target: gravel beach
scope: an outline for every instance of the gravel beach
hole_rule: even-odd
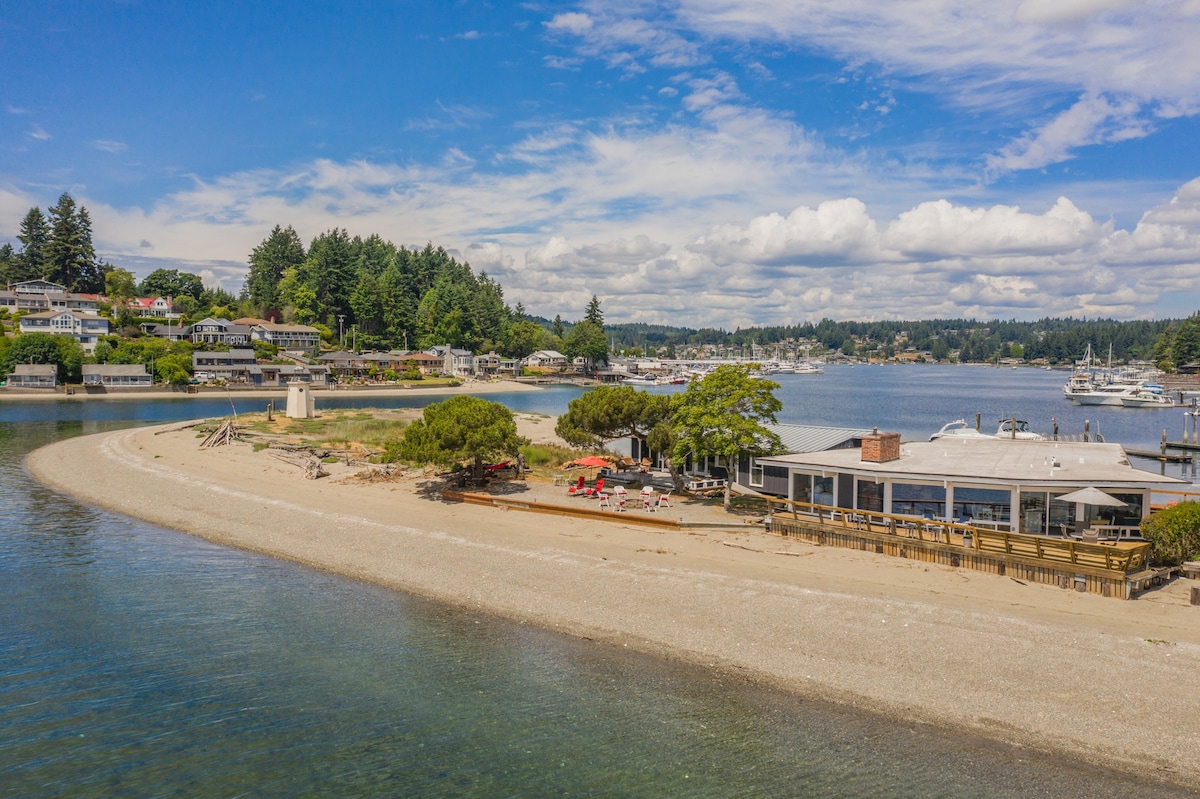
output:
[[[672,515],[730,525],[670,533],[638,526],[623,513],[607,521],[567,518],[445,502],[432,478],[414,474],[382,480],[359,480],[350,466],[330,465],[331,477],[305,481],[299,468],[244,443],[201,450],[195,430],[169,425],[111,432],[62,441],[33,452],[26,464],[37,479],[81,500],[207,539],[581,637],[609,642],[760,679],[783,689],[921,722],[936,724],[1195,787],[1200,770],[1200,608],[1189,606],[1186,580],[1126,602],[962,570],[782,540],[717,508],[673,502]],[[566,504],[565,488],[530,482],[529,497]],[[552,436],[553,420],[524,419],[521,434],[536,440]]]

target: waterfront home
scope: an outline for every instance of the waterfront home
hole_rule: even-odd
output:
[[[483,355],[475,356],[475,370],[477,375],[486,376],[507,375],[512,376],[520,373],[520,360],[513,358],[504,358],[493,351]]]
[[[39,332],[70,336],[79,342],[85,353],[92,354],[100,337],[109,333],[109,320],[103,317],[72,311],[47,311],[27,315],[21,318],[19,324],[21,333]]]
[[[303,383],[315,387],[325,387],[328,383],[328,367],[320,365],[284,364],[256,364],[246,368],[246,381],[256,387],[283,387],[293,383]]]
[[[428,354],[442,359],[441,371],[444,376],[468,377],[474,374],[474,356],[471,351],[460,348],[454,348],[447,344],[434,346],[427,350]]]
[[[862,437],[860,446],[751,459],[745,482],[759,492],[814,506],[915,517],[962,520],[1006,532],[1062,536],[1097,523],[1135,529],[1150,511],[1152,492],[1186,488],[1187,482],[1133,468],[1119,444],[985,439],[942,439],[901,444],[898,433],[873,433]],[[1095,505],[1057,500],[1059,496],[1090,486],[1101,489],[1121,505]]]
[[[57,384],[57,366],[53,364],[16,364],[6,379],[6,385],[10,388],[21,388],[54,389]]]
[[[198,351],[192,353],[193,369],[195,377],[202,380],[222,379],[231,382],[250,382],[249,369],[258,363],[253,349],[233,349],[228,351]]]
[[[259,321],[250,325],[251,339],[271,344],[283,350],[296,350],[316,353],[320,344],[320,333],[316,328],[305,325],[293,325]]]
[[[128,387],[151,387],[153,383],[152,377],[147,371],[143,364],[83,364],[82,368],[82,382],[85,387],[123,388]]]
[[[251,336],[251,328],[246,325],[240,325],[224,319],[216,319],[209,317],[195,323],[189,328],[188,335],[193,344],[201,345],[206,344],[225,345],[231,347],[246,347],[250,344]]]
[[[563,369],[567,367],[568,360],[564,354],[551,350],[538,350],[526,357],[522,362],[523,365],[534,368],[540,368]]]

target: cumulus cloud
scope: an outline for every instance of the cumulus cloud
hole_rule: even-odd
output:
[[[1054,206],[1043,214],[1024,213],[1017,207],[999,205],[984,209],[955,206],[945,200],[924,203],[902,214],[888,226],[883,238],[887,246],[901,253],[933,259],[954,256],[1069,252],[1097,242],[1109,229],[1095,222],[1089,214],[1076,208],[1070,200],[1060,197]]]
[[[865,204],[853,197],[821,203],[817,208],[798,207],[785,217],[775,213],[756,218],[744,227],[720,225],[689,247],[694,251],[706,254],[716,264],[750,263],[764,265],[859,263],[880,259],[879,242],[874,220],[868,214]]]

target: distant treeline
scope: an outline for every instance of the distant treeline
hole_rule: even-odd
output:
[[[755,345],[772,348],[790,343],[799,347],[811,342],[821,350],[887,356],[910,348],[944,361],[954,355],[962,362],[988,362],[1007,357],[1022,357],[1027,360],[1044,359],[1051,363],[1070,363],[1083,357],[1090,343],[1095,356],[1107,359],[1110,345],[1114,361],[1151,360],[1177,366],[1200,359],[1200,323],[1195,316],[1185,320],[1131,321],[1046,318],[1030,322],[964,319],[865,322],[824,320],[800,325],[740,328],[732,332],[710,328],[698,329],[642,324],[607,324],[605,330],[616,351],[642,349],[676,351],[705,345],[747,352]]]

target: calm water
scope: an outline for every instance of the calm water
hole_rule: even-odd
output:
[[[32,482],[19,466],[25,453],[47,441],[129,424],[226,413],[229,400],[171,402],[2,404],[0,415],[0,703],[0,794],[7,796],[766,796],[865,797],[1183,796],[1188,794],[1028,752],[798,699],[722,676],[443,607],[307,569],[228,549],[76,503]],[[1037,428],[1036,406],[1009,408],[1002,372],[876,368],[865,383],[859,369],[785,380],[786,420],[931,432],[956,415],[1024,413]],[[559,412],[578,391],[565,389],[503,398],[522,410]],[[1068,404],[1053,394],[1047,408],[1065,413]],[[999,405],[972,408],[982,395]],[[932,405],[906,395],[917,388]],[[1150,423],[1128,418],[1130,431]]]

